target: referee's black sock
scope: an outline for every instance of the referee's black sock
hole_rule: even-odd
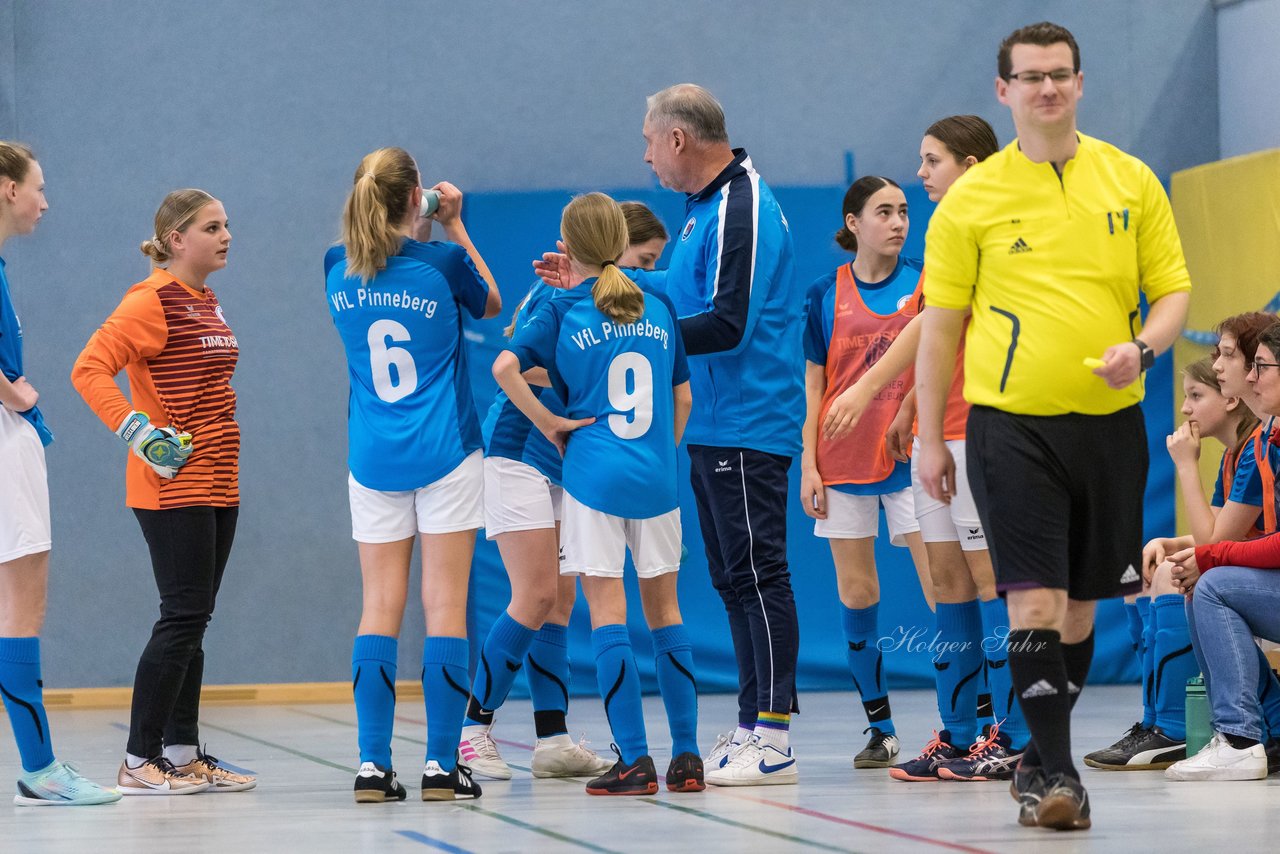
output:
[[[1026,765],[1039,764],[1049,777],[1059,774],[1066,774],[1078,779],[1079,775],[1072,762],[1070,751],[1070,717],[1072,698],[1068,688],[1068,679],[1063,647],[1058,631],[1046,629],[1018,629],[1010,632],[1008,639],[1008,660],[1014,689],[1030,730],[1038,764],[1024,757]]]
[[[1068,693],[1070,697],[1070,707],[1072,711],[1081,693],[1091,666],[1094,650],[1095,634],[1092,630],[1087,638],[1075,644],[1061,644],[1063,659],[1068,681]],[[1023,758],[1028,766],[1041,765],[1041,758],[1033,740],[1028,745]]]

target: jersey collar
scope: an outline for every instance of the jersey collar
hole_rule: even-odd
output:
[[[736,148],[732,150],[734,158],[708,185],[697,192],[687,196],[687,202],[692,203],[707,199],[734,178],[747,172],[751,167],[750,160],[744,148]]]

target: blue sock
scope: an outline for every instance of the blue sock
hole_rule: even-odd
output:
[[[1144,624],[1143,638],[1142,681],[1143,703],[1143,725],[1148,728],[1155,725],[1156,709],[1155,686],[1155,643],[1156,627],[1150,597],[1141,597],[1136,601]],[[1146,604],[1144,609],[1144,599]]]
[[[976,702],[979,681],[984,665],[984,654],[982,648],[982,615],[978,599],[962,603],[938,603],[936,607],[936,620],[939,650],[933,659],[938,708],[943,726],[951,736],[951,744],[966,746],[974,741],[977,733]]]
[[[450,772],[454,769],[463,719],[469,695],[466,688],[469,647],[466,638],[428,636],[424,641],[422,657],[423,667],[422,680],[428,727],[426,754],[426,761],[435,760],[443,770]]]
[[[570,667],[567,642],[567,626],[545,622],[542,627],[534,636],[525,659],[525,668],[533,709],[537,738],[547,738],[568,733],[566,718],[569,696],[567,688],[570,681]]]
[[[882,653],[878,645],[878,603],[862,609],[852,609],[842,606],[842,621],[847,647],[847,658],[855,688],[860,695],[870,724],[885,733],[893,735],[896,731],[892,721],[883,669]]]
[[[654,647],[657,679],[666,711],[672,738],[672,755],[677,756],[686,752],[700,755],[697,743],[697,685],[695,676],[691,644],[683,624],[675,624],[652,631]]]
[[[503,611],[491,628],[481,650],[480,660],[471,689],[464,725],[492,725],[494,712],[504,702],[519,671],[536,631],[522,625]]]
[[[28,773],[44,769],[54,761],[48,723],[42,697],[42,684],[40,664],[39,638],[34,637],[0,638],[0,691],[17,744],[23,768]]]
[[[1186,682],[1200,671],[1193,654],[1186,616],[1186,601],[1184,596],[1177,594],[1167,594],[1153,598],[1149,616],[1155,624],[1155,723],[1171,740],[1185,741],[1185,712]]]
[[[1266,731],[1269,731],[1269,738],[1280,738],[1280,686],[1268,660],[1262,650],[1258,649],[1260,671],[1259,699]]]
[[[1002,731],[1009,737],[1012,749],[1021,751],[1030,742],[1030,732],[1021,708],[1014,695],[1012,676],[1007,660],[1008,650],[1007,638],[1010,630],[1007,603],[1004,598],[998,597],[981,604],[984,627],[984,640],[988,677],[991,687],[994,711]]]
[[[614,739],[623,761],[630,764],[648,752],[641,696],[640,682],[627,627],[621,624],[600,626],[593,631],[591,637],[596,660],[597,682]]]
[[[1132,648],[1141,667],[1143,644],[1144,618],[1149,610],[1149,599],[1146,608],[1140,610],[1137,601],[1131,603],[1125,602],[1126,621]]]
[[[352,656],[353,692],[357,715],[358,743],[361,763],[372,762],[383,768],[392,768],[391,745],[396,697],[394,688],[397,670],[398,642],[394,637],[375,635],[360,635],[355,638]]]

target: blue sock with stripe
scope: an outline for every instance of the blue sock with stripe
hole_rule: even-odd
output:
[[[568,734],[566,718],[569,696],[567,687],[570,682],[570,667],[567,642],[567,626],[545,622],[534,636],[525,659],[525,669],[533,708],[536,733],[539,739]]]
[[[1151,618],[1155,625],[1155,723],[1170,738],[1176,741],[1185,741],[1185,712],[1186,682],[1200,671],[1193,653],[1187,621],[1185,597],[1179,594],[1167,594],[1153,598],[1151,605]]]
[[[1012,676],[1008,663],[1008,637],[1010,626],[1006,599],[997,597],[981,604],[983,622],[984,648],[987,674],[993,700],[993,709],[1002,731],[1009,737],[1012,749],[1020,751],[1030,742],[1030,731],[1021,708],[1014,695]]]
[[[39,637],[0,638],[0,692],[17,744],[23,768],[28,773],[44,769],[54,761],[48,722],[43,702],[39,642]]]
[[[360,635],[355,638],[352,656],[353,691],[357,717],[357,737],[361,762],[372,762],[385,769],[392,767],[391,744],[396,696],[394,688],[397,670],[398,640],[393,637],[377,635]]]
[[[936,603],[938,650],[933,657],[938,708],[943,727],[950,733],[953,745],[964,747],[974,742],[977,734],[976,701],[984,660],[982,645],[982,612],[977,598],[965,603]]]
[[[428,729],[426,751],[426,761],[436,760],[444,771],[452,771],[456,764],[456,755],[469,694],[466,688],[469,647],[466,638],[428,636],[424,641],[422,656],[423,667],[422,681]]]
[[[697,742],[697,686],[690,640],[683,624],[675,624],[652,631],[655,654],[656,675],[667,716],[672,739],[672,757],[688,752],[700,756]]]
[[[1136,601],[1144,626],[1143,637],[1142,682],[1143,704],[1143,725],[1149,728],[1155,724],[1156,714],[1155,681],[1155,643],[1156,629],[1154,612],[1151,597],[1141,597]]]
[[[464,725],[490,726],[493,721],[493,713],[505,700],[534,638],[536,630],[524,626],[503,611],[492,626],[482,646],[480,660],[471,689]]]
[[[1135,601],[1131,603],[1125,602],[1125,608],[1127,627],[1133,649],[1141,667],[1141,662],[1143,646],[1144,614]],[[1146,604],[1149,611],[1150,600],[1148,599]]]
[[[591,638],[596,660],[597,682],[614,739],[623,761],[630,764],[648,752],[641,696],[640,682],[627,627],[622,624],[612,624],[599,627],[592,632]]]
[[[878,603],[862,609],[852,609],[842,606],[842,623],[847,646],[847,658],[855,688],[859,692],[870,724],[885,733],[893,735],[896,731],[892,721],[883,671],[882,653],[878,645]]]

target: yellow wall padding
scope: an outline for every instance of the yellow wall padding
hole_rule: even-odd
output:
[[[1175,424],[1183,420],[1176,410],[1182,404],[1182,367],[1209,353],[1214,340],[1212,330],[1222,318],[1247,311],[1280,309],[1280,148],[1211,163],[1174,173],[1171,186],[1171,200],[1193,285],[1187,329],[1174,348],[1174,378]],[[1222,449],[1212,441],[1203,447],[1200,461],[1202,481],[1212,487]],[[1180,496],[1177,509],[1179,532],[1188,530]]]

